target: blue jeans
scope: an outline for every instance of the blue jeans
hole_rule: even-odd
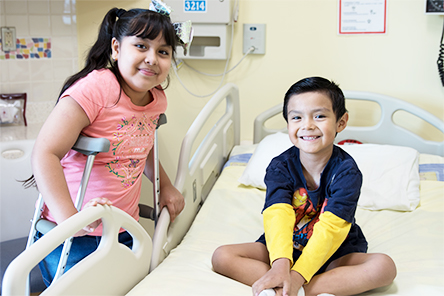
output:
[[[75,237],[73,240],[69,256],[66,265],[65,272],[67,271],[77,263],[96,250],[100,242],[102,236],[83,236],[81,237]],[[38,264],[41,271],[44,282],[46,286],[50,285],[56,273],[61,253],[63,248],[63,244],[54,250]],[[133,240],[130,234],[127,231],[120,233],[118,238],[119,242],[132,249]],[[35,242],[44,235],[38,231],[35,237]]]

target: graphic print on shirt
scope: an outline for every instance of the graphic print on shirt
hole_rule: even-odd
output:
[[[294,248],[298,250],[302,251],[306,245],[310,237],[312,236],[314,224],[319,221],[319,215],[323,212],[325,207],[327,204],[327,198],[323,203],[318,205],[315,207],[311,199],[309,199],[307,191],[305,188],[301,187],[296,190],[293,195],[292,204],[296,216],[296,220],[294,228],[293,238]]]
[[[144,166],[139,165],[142,160],[146,159],[153,145],[154,138],[154,134],[157,124],[159,116],[157,115],[148,118],[144,112],[142,117],[138,118],[134,115],[128,121],[124,116],[118,124],[117,128],[118,132],[113,133],[112,150],[114,160],[107,164],[110,173],[121,179],[121,185],[127,188],[132,186],[137,178],[143,173]]]

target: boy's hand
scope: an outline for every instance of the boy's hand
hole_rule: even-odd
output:
[[[283,295],[290,295],[291,284],[290,265],[290,261],[286,258],[281,258],[274,261],[270,270],[263,276],[253,284],[253,295],[257,296],[262,291],[266,289],[279,287],[283,289]],[[297,295],[297,289],[296,292]]]
[[[86,226],[75,234],[74,237],[83,236],[94,231],[100,224],[101,223],[101,219],[99,219]],[[112,205],[112,203],[109,199],[105,198],[94,198],[87,202],[83,207],[83,209],[100,204],[101,205]]]

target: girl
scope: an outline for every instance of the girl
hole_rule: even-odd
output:
[[[111,147],[109,152],[98,154],[93,167],[83,207],[93,206],[97,204],[111,204],[125,211],[138,220],[142,173],[152,180],[153,162],[152,151],[154,132],[159,115],[165,111],[167,104],[165,94],[160,84],[166,80],[178,41],[174,27],[167,13],[140,9],[125,10],[114,8],[107,13],[102,22],[97,40],[89,52],[85,68],[67,80],[61,92],[56,106],[42,128],[36,141],[32,155],[32,166],[36,182],[45,202],[43,217],[58,224],[77,213],[73,201],[76,196],[86,157],[70,149],[80,134],[92,137],[102,137],[110,139]],[[102,227],[98,221],[89,225],[75,235],[66,270],[95,250],[100,242]],[[172,184],[160,165],[160,208],[167,206],[172,222],[185,206],[183,197]],[[61,247],[55,250],[39,264],[46,285],[51,283],[60,257]],[[118,240],[131,248],[133,238],[123,230]],[[37,239],[43,236],[38,232]],[[153,1],[158,7],[160,2]]]

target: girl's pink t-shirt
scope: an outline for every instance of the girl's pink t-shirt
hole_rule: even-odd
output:
[[[138,207],[143,173],[147,157],[153,145],[155,128],[160,114],[165,112],[167,105],[166,97],[164,91],[154,88],[150,90],[154,100],[145,106],[137,106],[132,103],[130,98],[122,91],[114,74],[107,69],[93,71],[84,78],[78,81],[63,94],[61,98],[68,96],[72,97],[83,109],[92,123],[81,131],[83,135],[98,138],[107,138],[111,143],[109,152],[100,153],[96,156],[83,204],[96,197],[105,197],[112,201],[113,205],[126,212],[137,220],[139,219],[139,211]],[[75,201],[86,160],[86,156],[71,149],[61,161],[71,197]],[[51,214],[46,208],[43,214],[48,220],[54,221]],[[102,225],[89,235],[99,236],[102,232]]]

